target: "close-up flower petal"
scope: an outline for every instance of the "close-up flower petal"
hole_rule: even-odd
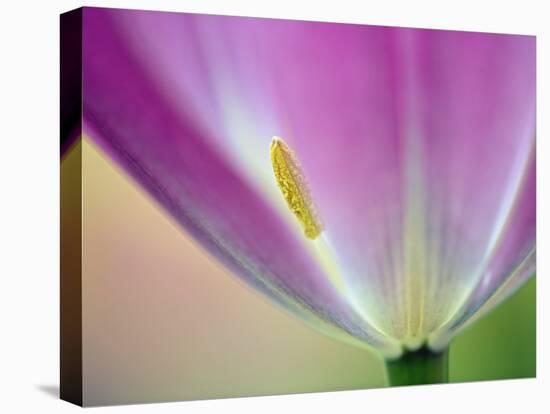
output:
[[[231,19],[221,16],[105,11],[90,10],[85,14],[83,89],[84,133],[140,184],[164,211],[234,275],[310,325],[334,337],[380,351],[385,357],[395,358],[405,350],[414,351],[427,344],[435,352],[447,348],[452,338],[516,291],[535,271],[535,37],[247,18]]]

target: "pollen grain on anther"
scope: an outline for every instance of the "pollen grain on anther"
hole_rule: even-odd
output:
[[[273,170],[277,184],[289,208],[296,217],[302,226],[306,237],[313,240],[317,238],[323,231],[323,227],[317,212],[302,169],[295,155],[285,142],[280,137],[274,137],[271,143],[270,153]]]

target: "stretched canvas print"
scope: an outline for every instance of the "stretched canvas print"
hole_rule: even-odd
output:
[[[83,7],[61,15],[61,398],[85,406],[280,394],[529,377],[535,376],[535,36]]]

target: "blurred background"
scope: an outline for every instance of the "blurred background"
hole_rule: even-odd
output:
[[[99,150],[85,138],[82,145],[83,181],[83,342],[84,404],[91,405],[133,403],[369,388],[385,386],[383,362],[377,355],[343,344],[319,334],[270,303],[232,276],[199,247],[145,194]],[[450,380],[456,382],[533,377],[535,372],[535,278],[499,308],[455,339],[450,352]],[[75,154],[69,152],[63,162],[62,169]]]

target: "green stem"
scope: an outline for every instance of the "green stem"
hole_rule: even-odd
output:
[[[448,350],[439,353],[435,353],[425,347],[418,350],[404,353],[400,358],[393,360],[386,360],[386,369],[389,385],[394,386],[444,383],[448,383]]]

